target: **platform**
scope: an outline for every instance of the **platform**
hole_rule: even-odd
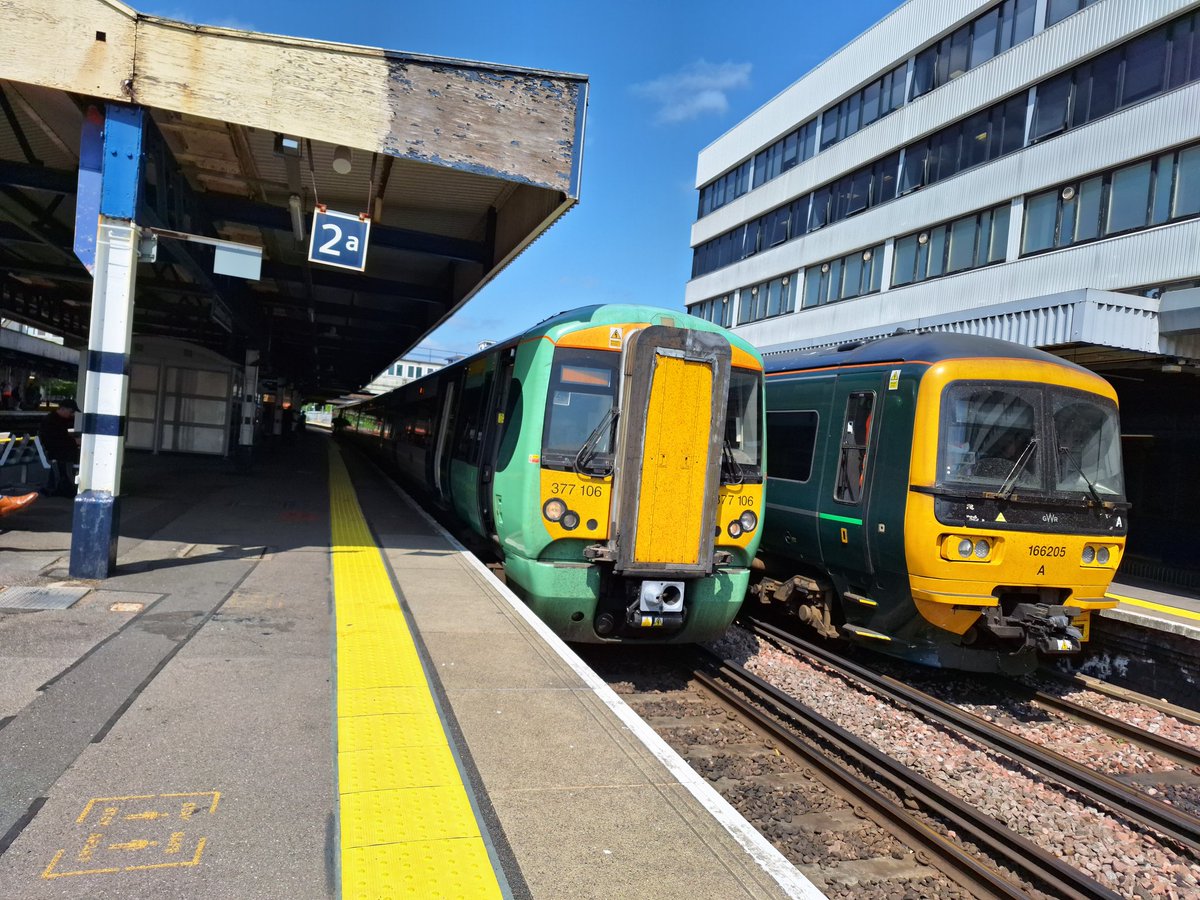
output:
[[[1200,640],[1200,597],[1188,592],[1167,590],[1147,582],[1118,580],[1114,581],[1106,595],[1110,599],[1119,600],[1118,607],[1104,611],[1100,614],[1107,618],[1173,634],[1193,640]]]
[[[198,457],[127,455],[117,575],[101,583],[73,583],[66,574],[71,502],[50,497],[0,522],[0,586],[88,588],[70,608],[0,613],[0,894],[8,898],[199,896],[221,898],[466,896],[671,898],[821,896],[513,597],[353,450],[343,454],[325,433],[309,433],[263,457],[248,474],[223,461]],[[403,651],[399,636],[410,633],[412,651]]]

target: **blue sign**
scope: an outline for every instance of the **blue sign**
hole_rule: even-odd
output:
[[[365,271],[367,249],[370,229],[370,218],[326,210],[319,207],[314,210],[308,257],[309,261],[359,271]]]

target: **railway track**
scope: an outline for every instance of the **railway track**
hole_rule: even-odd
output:
[[[1200,820],[1136,789],[1017,735],[987,720],[894,679],[847,660],[765,622],[752,619],[747,623],[752,632],[819,663],[853,682],[866,685],[891,701],[955,732],[965,734],[982,744],[1070,788],[1081,795],[1109,809],[1124,820],[1137,823],[1166,837],[1195,856],[1200,854]],[[1149,745],[1153,737],[1124,723],[1114,724],[1106,717],[1080,706],[1087,713],[1076,713],[1071,704],[1073,714],[1086,715],[1126,734],[1134,732]],[[1163,755],[1192,758],[1196,755],[1191,748],[1168,741]]]
[[[831,897],[954,896],[989,898],[1047,897],[1108,898],[1117,896],[1103,885],[856,736],[731,661],[700,651],[677,655],[678,675],[665,681],[642,666],[615,664],[611,654],[594,665],[624,698],[763,833]],[[940,883],[923,873],[937,871]],[[816,846],[824,840],[833,850]]]
[[[793,752],[857,797],[913,842],[933,853],[954,879],[980,897],[1027,897],[1027,886],[1006,877],[928,825],[863,780],[864,776],[938,819],[1005,868],[1022,875],[1034,889],[1058,898],[1105,898],[1118,896],[1095,881],[930,781],[740,666],[712,657],[713,672],[697,669],[696,677],[709,690]],[[840,765],[799,735],[804,732],[843,761]]]

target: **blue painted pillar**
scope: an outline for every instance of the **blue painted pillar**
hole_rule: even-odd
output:
[[[116,562],[119,516],[120,473],[122,467],[139,232],[136,220],[143,177],[144,109],[109,103],[105,110],[102,129],[84,128],[80,159],[94,159],[98,141],[102,164],[97,184],[93,172],[88,190],[99,192],[98,214],[95,224],[93,290],[83,397],[82,438],[78,493],[75,500],[69,571],[73,578],[106,579]],[[78,231],[91,228],[93,223],[77,219],[77,249],[90,243],[79,239]],[[80,192],[85,190],[84,175],[81,171]]]

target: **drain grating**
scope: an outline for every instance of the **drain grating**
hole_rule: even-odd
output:
[[[54,609],[66,609],[70,607],[90,591],[91,587],[81,586],[13,586],[0,591],[0,610],[9,609],[41,610]]]

